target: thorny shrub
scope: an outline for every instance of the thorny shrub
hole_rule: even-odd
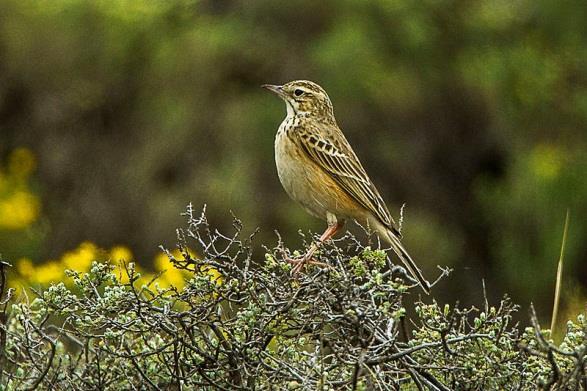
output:
[[[240,220],[234,219],[234,232],[228,236],[211,228],[204,213],[195,215],[190,205],[187,211],[188,227],[177,231],[182,258],[167,253],[176,268],[190,271],[191,277],[182,289],[159,286],[156,278],[148,283],[138,283],[140,276],[132,262],[124,266],[125,279],[109,264],[94,262],[89,273],[67,271],[74,284],[58,283],[17,300],[13,290],[7,290],[3,262],[0,284],[0,389],[103,390],[135,389],[176,390],[307,390],[389,390],[412,389],[448,390],[549,389],[586,389],[587,321],[583,315],[568,324],[564,341],[556,347],[549,339],[549,330],[542,330],[531,310],[530,326],[524,329],[512,323],[512,313],[518,309],[506,296],[496,307],[484,302],[479,309],[437,304],[433,297],[416,304],[414,316],[408,316],[401,300],[408,294],[419,294],[419,289],[400,266],[393,265],[384,251],[363,245],[351,234],[324,244],[315,257],[331,266],[324,268],[310,266],[297,279],[290,276],[291,266],[286,259],[300,255],[285,248],[280,240],[275,248],[265,248],[265,256],[253,255],[252,246],[254,235],[242,237]]]

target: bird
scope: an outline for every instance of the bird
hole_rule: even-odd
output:
[[[325,90],[316,83],[306,80],[296,80],[283,85],[265,84],[261,86],[283,99],[286,105],[286,116],[278,128],[275,139],[275,159],[278,175],[285,192],[311,215],[326,221],[327,227],[317,243],[313,243],[303,257],[299,259],[291,273],[297,275],[307,263],[321,264],[312,258],[320,244],[332,238],[344,225],[347,220],[354,220],[360,224],[372,228],[377,235],[387,243],[400,259],[408,271],[418,282],[427,294],[430,290],[430,285],[417,265],[401,243],[401,234],[379,192],[367,174],[360,161],[338,125],[334,115],[333,105]]]

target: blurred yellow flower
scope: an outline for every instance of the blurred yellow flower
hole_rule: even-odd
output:
[[[64,274],[64,269],[61,264],[55,261],[49,261],[45,263],[40,265],[34,269],[36,270],[29,280],[29,282],[38,284],[47,285],[52,282],[57,282],[63,280]]]
[[[74,250],[67,252],[62,256],[61,261],[64,268],[84,272],[88,271],[90,267],[92,262],[98,258],[99,252],[98,247],[94,244],[87,241],[82,243]]]
[[[0,228],[15,230],[17,230],[25,228],[37,220],[40,208],[38,198],[29,192],[23,191],[16,191],[5,198],[0,200]]]
[[[124,260],[119,260],[115,262],[115,268],[114,273],[118,280],[123,284],[128,284],[130,280],[128,270],[127,272],[127,267],[130,267],[131,262]],[[142,274],[138,281],[140,282],[145,277],[140,266],[133,262],[135,264],[133,265],[135,272]]]
[[[210,280],[215,282],[217,286],[222,284],[222,276],[220,272],[218,270],[211,266],[203,266],[201,269],[203,273],[205,273],[209,275],[210,276]]]
[[[63,254],[58,261],[52,260],[36,265],[28,258],[21,258],[17,260],[15,268],[19,279],[25,284],[34,284],[47,285],[52,282],[63,280],[65,276],[64,270],[69,269],[81,272],[88,272],[93,261],[103,261],[107,259],[115,266],[114,272],[119,281],[126,285],[130,280],[124,264],[128,265],[133,259],[132,251],[127,247],[120,245],[112,247],[107,251],[102,250],[94,243],[86,241],[81,243],[78,247]],[[134,263],[133,269],[142,274],[135,283],[136,288],[151,282],[157,273],[162,273],[156,281],[160,287],[165,288],[172,286],[181,289],[185,286],[185,282],[194,276],[193,270],[183,270],[177,269],[165,253],[160,251],[153,260],[153,268],[156,273],[144,272],[138,264]],[[200,274],[209,276],[209,279],[219,285],[222,283],[222,276],[217,270],[210,266],[204,265],[200,267]],[[172,255],[179,260],[184,260],[183,254],[178,250],[173,250]],[[73,283],[69,278],[63,281],[67,284]],[[194,254],[190,250],[190,255]]]
[[[163,273],[159,281],[162,286],[174,286],[179,289],[183,288],[185,285],[185,281],[193,276],[193,271],[187,270],[180,270],[175,267],[165,252],[161,252],[155,257],[154,262],[155,269]],[[215,282],[219,286],[222,282],[222,276],[215,268],[205,265],[200,268],[200,272],[209,276],[210,280]],[[184,260],[185,258],[177,248],[170,253],[174,256],[173,257],[180,261]],[[194,257],[193,251],[188,250],[189,254]],[[194,269],[192,268],[188,267],[188,269]]]
[[[150,273],[141,274],[141,276],[140,277],[135,284],[136,285],[134,286],[139,288],[150,283],[153,279],[155,276],[155,274]],[[157,280],[155,281],[159,281],[161,280]]]
[[[131,250],[127,247],[119,245],[120,246],[115,246],[110,249],[109,256],[111,261],[115,262],[122,261],[126,261],[128,262],[133,260],[133,255]]]
[[[16,262],[16,268],[19,275],[26,279],[30,279],[33,275],[35,271],[35,270],[34,266],[32,262],[29,258],[24,257],[19,259]]]
[[[32,152],[25,148],[17,148],[9,156],[7,170],[0,170],[0,229],[16,230],[20,230],[28,227],[38,219],[40,208],[40,202],[37,196],[30,191],[27,179],[34,170],[36,165],[36,160]]]
[[[184,287],[187,274],[185,271],[180,271],[179,269],[175,268],[173,264],[166,254],[161,252],[157,254],[154,260],[154,266],[157,271],[163,272],[159,280],[160,285],[163,287],[175,286],[176,288],[180,289]],[[179,259],[183,259],[180,253],[176,250],[173,255]]]

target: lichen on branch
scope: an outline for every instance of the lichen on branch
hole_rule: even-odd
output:
[[[585,386],[586,321],[583,315],[570,324],[562,345],[554,346],[547,330],[541,330],[533,313],[528,329],[512,323],[512,315],[518,308],[507,297],[492,307],[487,301],[479,309],[437,304],[433,297],[415,304],[414,311],[407,311],[403,301],[407,295],[419,295],[419,289],[382,249],[366,246],[352,234],[323,244],[315,257],[330,267],[308,266],[304,274],[292,279],[288,258],[296,255],[280,241],[260,252],[253,251],[255,235],[243,235],[241,222],[235,218],[231,233],[221,233],[211,226],[204,211],[196,214],[190,206],[186,212],[187,226],[178,230],[178,247],[181,253],[166,251],[175,268],[189,272],[189,278],[182,287],[159,285],[156,278],[146,283],[132,262],[124,265],[124,277],[109,263],[94,262],[88,272],[67,271],[72,284],[56,284],[43,291],[33,291],[19,300],[0,291],[0,311],[7,305],[0,329],[4,337],[0,383],[8,389],[179,389],[240,390],[261,389],[385,390],[414,389],[450,390],[455,389],[574,389]],[[308,246],[315,237],[305,237]]]

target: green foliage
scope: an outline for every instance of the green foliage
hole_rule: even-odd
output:
[[[495,307],[486,302],[479,309],[437,304],[437,300],[416,302],[415,312],[409,315],[403,299],[419,291],[402,268],[392,264],[382,250],[363,246],[351,235],[323,245],[317,257],[331,265],[323,269],[311,265],[299,279],[292,278],[287,260],[291,254],[281,243],[258,258],[251,250],[253,236],[242,238],[240,221],[234,220],[235,231],[227,236],[210,227],[204,214],[196,216],[188,209],[189,227],[179,232],[180,259],[168,253],[177,268],[184,270],[217,270],[219,274],[194,273],[182,289],[158,287],[157,279],[142,285],[132,263],[125,267],[129,282],[122,282],[113,266],[95,261],[88,272],[67,271],[74,284],[56,284],[30,298],[15,301],[0,288],[0,303],[12,302],[0,329],[6,340],[0,347],[0,388],[5,389],[211,389],[323,389],[374,390],[427,388],[436,390],[585,389],[586,320],[584,315],[568,323],[564,341],[557,347],[548,340],[549,332],[539,327],[535,314],[531,313],[531,326],[524,329],[511,321],[518,308],[506,297]],[[196,257],[187,252],[188,246],[196,249]]]

